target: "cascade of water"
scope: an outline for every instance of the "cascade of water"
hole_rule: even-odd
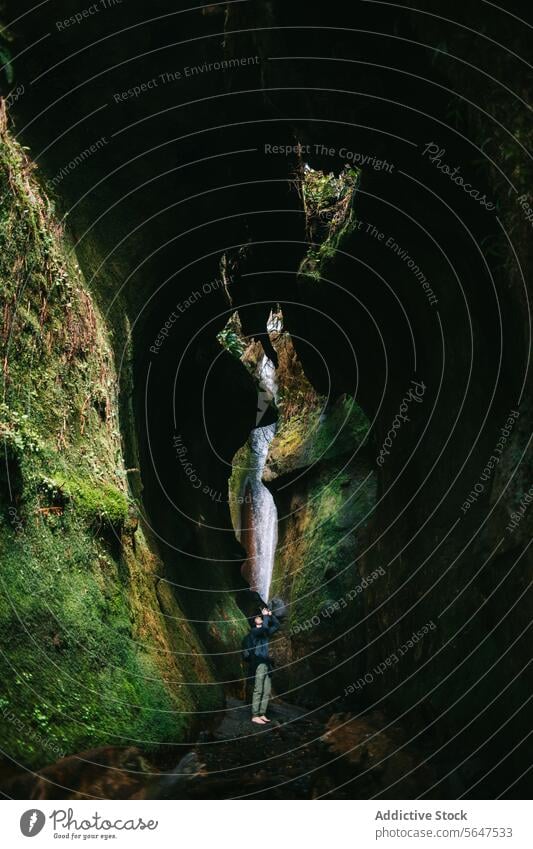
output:
[[[247,483],[251,496],[251,533],[253,537],[253,545],[250,552],[250,586],[260,595],[263,600],[267,602],[272,575],[277,538],[277,509],[272,495],[262,482],[264,468],[270,444],[276,433],[276,422],[263,427],[257,427],[252,430],[249,440],[251,452],[251,461]],[[277,390],[274,363],[263,354],[258,371],[260,390],[259,414],[265,411],[261,409],[261,397],[264,393],[275,399]]]

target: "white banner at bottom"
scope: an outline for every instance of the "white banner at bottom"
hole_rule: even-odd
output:
[[[525,801],[442,801],[422,802],[400,801],[333,801],[329,802],[283,801],[45,801],[34,803],[10,800],[3,803],[2,842],[7,848],[32,845],[35,849],[66,844],[127,847],[134,846],[151,847],[208,846],[212,840],[217,849],[250,849],[250,844],[271,842],[283,849],[291,844],[309,847],[331,847],[335,841],[345,847],[426,847],[491,847],[495,849],[532,849],[530,803]]]

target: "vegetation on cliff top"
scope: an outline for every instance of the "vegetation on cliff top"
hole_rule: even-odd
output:
[[[306,236],[309,243],[309,248],[300,268],[300,273],[319,281],[324,273],[324,264],[333,259],[343,240],[353,230],[355,223],[352,207],[360,176],[360,170],[347,167],[337,176],[313,169],[303,164],[296,182],[302,201],[306,223]]]

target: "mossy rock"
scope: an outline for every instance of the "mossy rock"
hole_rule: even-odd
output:
[[[352,398],[346,395],[330,408],[324,411],[320,409],[305,410],[282,421],[270,448],[264,480],[271,480],[295,470],[355,453],[364,445],[369,429],[369,422],[365,414]]]
[[[123,534],[129,511],[119,412],[119,396],[111,331],[83,277],[70,244],[35,176],[35,168],[7,130],[4,113],[0,113],[0,233],[4,248],[0,254],[0,313],[3,317],[2,354],[4,366],[5,402],[0,410],[0,442],[4,448],[0,479],[0,643],[10,650],[0,655],[0,730],[6,755],[28,768],[38,768],[68,754],[103,745],[141,744],[150,747],[183,741],[199,712],[220,709],[224,698],[202,644],[173,595],[156,591],[162,565],[140,528]],[[128,408],[123,404],[121,424],[131,425]],[[128,430],[124,441],[134,447],[134,438]],[[111,538],[121,541],[119,546],[108,545]]]
[[[104,525],[120,530],[127,522],[129,514],[128,501],[124,493],[110,483],[104,482],[97,483],[87,479],[75,478],[58,483],[59,488],[63,491],[72,502],[74,507],[81,517],[91,525],[95,526]]]

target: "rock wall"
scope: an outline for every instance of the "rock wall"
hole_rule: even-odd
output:
[[[281,331],[269,334],[277,360],[278,417],[276,434],[270,446],[262,479],[273,493],[278,513],[278,540],[270,594],[283,611],[283,627],[271,644],[276,663],[276,685],[278,694],[289,701],[317,706],[340,690],[343,680],[349,680],[350,669],[337,662],[343,655],[338,640],[344,630],[363,614],[361,591],[367,585],[357,556],[363,551],[367,528],[376,496],[376,475],[365,441],[368,431],[368,421],[353,399],[346,395],[332,402],[316,393],[304,374],[289,333]],[[246,444],[234,457],[230,488],[233,521],[248,555],[255,549],[254,528],[249,526],[249,506],[246,500],[246,483],[250,449]],[[251,343],[242,358],[253,367],[262,356],[261,343]]]
[[[0,633],[2,643],[0,725],[5,755],[28,768],[39,767],[64,755],[98,745],[126,745],[133,739],[145,741],[148,748],[180,740],[191,733],[195,712],[220,707],[223,696],[205,651],[168,586],[161,582],[162,562],[129,494],[120,427],[116,362],[110,342],[110,331],[87,285],[65,233],[35,177],[33,163],[11,136],[2,110],[0,132],[0,226],[3,242],[0,297],[3,386],[0,426],[3,459],[0,475],[0,544],[1,554]]]

